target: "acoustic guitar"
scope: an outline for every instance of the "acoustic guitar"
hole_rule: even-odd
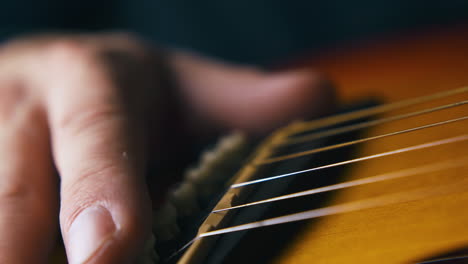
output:
[[[159,222],[155,224],[156,253],[141,262],[156,263],[468,263],[468,25],[457,25],[449,28],[445,27],[409,31],[329,50],[302,62],[327,74],[336,83],[339,99],[345,106],[338,114],[312,121],[296,121],[270,135],[246,157],[246,148],[240,136],[235,135],[225,140],[211,152],[207,152],[202,159],[206,163],[217,163],[215,176],[203,175],[203,164],[187,173],[186,181],[168,199],[168,204],[156,214]],[[221,158],[213,156],[215,152],[220,152]],[[234,159],[242,161],[238,167]]]

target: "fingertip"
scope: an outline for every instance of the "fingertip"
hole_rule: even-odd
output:
[[[299,68],[269,72],[248,66],[222,63],[213,60],[182,53],[175,53],[171,58],[171,64],[176,74],[177,79],[184,102],[186,111],[190,111],[190,116],[194,118],[194,125],[205,122],[219,129],[240,129],[254,135],[261,135],[297,119],[306,119],[315,118],[329,112],[334,107],[335,95],[333,87],[329,81],[315,70],[310,68]]]
[[[254,134],[263,134],[276,128],[286,125],[293,120],[312,119],[324,115],[334,110],[336,99],[334,88],[331,82],[323,75],[311,69],[294,69],[285,71],[266,73],[261,75],[255,82],[250,83],[250,95],[243,95],[242,100],[236,108],[235,114],[232,120],[237,121],[236,125],[241,127]]]
[[[80,192],[74,194],[75,198],[64,199],[61,215],[62,231],[64,235],[67,256],[71,264],[78,263],[132,263],[142,252],[151,229],[150,204],[145,195],[140,195],[143,191],[140,187],[139,192],[134,188],[123,190],[121,185],[114,184],[111,189],[109,185],[99,191],[92,191],[95,188],[85,188]],[[86,189],[90,190],[92,193],[87,192]]]
[[[70,264],[81,263],[133,263],[132,261],[138,258],[143,251],[144,243],[147,237],[146,232],[149,236],[148,228],[144,228],[140,223],[136,223],[120,225],[111,213],[106,209],[100,206],[93,206],[84,210],[79,215],[72,224],[66,236],[66,249],[68,259]]]
[[[70,241],[67,248],[70,264],[79,263],[84,263],[88,260],[106,244],[112,242],[118,229],[109,211],[105,208],[101,206],[93,206],[85,209],[81,212],[79,214],[73,222],[68,232],[68,240]]]

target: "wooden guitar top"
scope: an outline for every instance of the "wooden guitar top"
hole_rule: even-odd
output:
[[[413,263],[462,248],[468,248],[468,165],[460,168],[434,172],[407,178],[364,185],[339,191],[330,204],[336,204],[399,192],[408,192],[414,189],[454,183],[466,186],[466,192],[449,193],[424,199],[325,217],[307,226],[295,241],[291,241],[277,263]],[[348,101],[370,95],[376,95],[390,102],[468,85],[468,25],[461,25],[448,28],[435,28],[424,31],[410,31],[393,37],[361,43],[349,48],[337,49],[316,57],[309,62],[311,66],[327,73],[336,84],[341,101]],[[429,150],[416,151],[367,161],[350,166],[346,180],[352,180],[457,158],[468,155],[468,144],[464,142],[442,146]],[[361,145],[358,155],[363,156],[463,134],[468,131],[468,121],[463,121],[452,124],[367,142]],[[371,128],[364,136],[373,136],[440,121],[468,113],[466,105],[389,123]],[[452,102],[468,99],[467,94],[420,105],[407,111],[414,111]],[[396,110],[393,115],[401,112]],[[385,114],[379,117],[390,116]]]

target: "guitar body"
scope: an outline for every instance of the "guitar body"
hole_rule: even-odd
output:
[[[306,225],[293,241],[289,242],[276,263],[411,263],[450,256],[455,252],[468,252],[468,165],[461,167],[344,189],[337,192],[328,204],[340,204],[383,195],[406,192],[425,187],[440,186],[454,182],[466,187],[465,192],[447,193],[413,201],[403,202],[323,217]],[[339,98],[345,102],[376,94],[387,103],[468,85],[468,25],[447,28],[435,28],[425,31],[416,31],[359,44],[353,47],[330,51],[307,62],[314,67],[325,72],[337,85]],[[437,147],[431,150],[413,151],[357,163],[349,168],[344,180],[353,180],[457,158],[468,155],[468,144],[464,142]],[[455,123],[366,142],[359,145],[358,156],[364,156],[455,136],[468,132],[468,121]],[[371,127],[365,131],[365,136],[374,136],[465,115],[468,108],[463,106]],[[468,99],[466,94],[422,104],[406,111],[417,110]],[[388,117],[390,113],[384,113],[377,118]],[[404,112],[392,111],[392,115]]]

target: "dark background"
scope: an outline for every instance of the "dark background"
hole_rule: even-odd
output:
[[[17,34],[55,30],[93,31],[124,30],[140,33],[146,39],[168,46],[194,50],[209,55],[233,61],[257,64],[268,64],[305,51],[312,51],[328,45],[340,45],[368,37],[420,26],[444,24],[468,19],[468,0],[421,1],[401,0],[374,1],[370,0],[351,1],[341,0],[316,1],[298,0],[201,0],[195,1],[173,0],[132,0],[98,1],[86,0],[76,1],[54,0],[45,1],[19,0],[0,0],[0,40],[5,40]]]

